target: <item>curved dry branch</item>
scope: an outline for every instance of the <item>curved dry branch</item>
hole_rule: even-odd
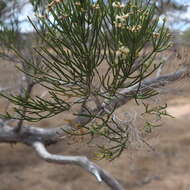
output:
[[[141,84],[140,89],[137,88],[139,88],[139,84],[137,84],[128,88],[126,88],[120,91],[119,93],[120,95],[113,99],[109,102],[104,102],[100,108],[98,109],[94,109],[92,112],[93,115],[100,114],[102,115],[106,113],[106,110],[113,110],[113,108],[118,108],[127,103],[132,99],[133,99],[137,92],[142,93],[146,91],[151,89],[155,89],[166,86],[167,85],[171,83],[179,80],[187,76],[190,72],[190,68],[189,67],[185,67],[179,70],[179,71],[160,76],[142,81]],[[89,118],[81,118],[80,116],[75,119],[75,123],[79,123],[80,125],[84,125],[89,122]]]
[[[21,143],[25,144],[30,145],[35,141],[39,141],[46,145],[49,145],[57,142],[59,140],[60,133],[62,136],[64,132],[60,129],[62,128],[54,128],[46,129],[38,127],[27,126],[23,126],[21,130],[18,132],[16,129],[16,127],[11,127],[7,125],[2,121],[0,119],[0,143]],[[71,131],[71,127],[65,125],[64,128],[69,131],[69,128]]]
[[[68,156],[52,154],[48,152],[44,145],[40,142],[34,142],[32,145],[40,157],[48,162],[59,164],[72,164],[77,165],[81,167],[96,177],[99,183],[100,182],[104,181],[112,190],[124,190],[124,188],[119,184],[117,180],[116,180],[110,175],[101,168],[94,163],[88,160],[89,159],[83,156]]]
[[[57,128],[45,129],[36,127],[28,126],[23,126],[19,132],[15,131],[15,127],[11,127],[7,125],[4,125],[3,121],[1,121],[0,124],[0,144],[1,142],[10,143],[17,143],[17,142],[25,144],[33,147],[41,158],[49,162],[60,164],[74,164],[79,166],[83,168],[87,171],[95,176],[99,182],[105,181],[104,182],[113,190],[124,190],[124,188],[120,185],[118,181],[116,180],[109,174],[101,168],[92,162],[87,159],[86,157],[80,156],[69,156],[57,155],[51,154],[46,150],[45,145],[47,145],[55,143],[59,140],[59,135],[64,132],[60,129],[62,128]],[[64,127],[68,130],[72,128],[68,126],[67,126]]]
[[[47,129],[29,126],[23,126],[21,130],[19,132],[15,131],[14,127],[7,126],[4,122],[0,120],[0,143],[3,142],[11,143],[12,142],[18,142],[27,144],[31,144],[31,142],[39,141],[43,143],[45,145],[52,144],[58,141],[59,139],[59,135],[60,133],[62,137],[65,133],[62,129],[64,128],[64,130],[68,131],[72,130],[72,126],[66,125],[63,126],[59,128],[53,128]],[[146,80],[142,82],[141,87],[138,92],[143,92],[149,89],[162,87],[174,81],[176,81],[186,76],[190,71],[189,72],[189,67],[186,67],[176,72],[165,75],[151,79]],[[102,104],[102,106],[98,109],[94,109],[92,113],[95,114],[101,113],[102,115],[105,114],[106,110],[113,109],[111,108],[116,107],[118,108],[123,105],[130,101],[133,97],[132,95],[135,94],[138,88],[138,84],[128,88],[124,89],[120,92],[120,96],[119,96],[110,102]],[[75,119],[75,123],[79,123],[83,125],[88,122],[89,118],[81,117],[80,116]]]
[[[99,182],[104,181],[111,189],[116,190],[124,190],[124,188],[111,176],[101,168],[89,160],[85,157],[77,156],[71,156],[55,155],[50,153],[46,150],[45,146],[55,143],[60,140],[60,136],[64,136],[65,134],[62,128],[68,131],[72,130],[72,126],[66,125],[59,128],[54,128],[46,129],[37,127],[27,126],[23,126],[19,132],[15,130],[15,127],[11,127],[6,125],[4,121],[0,120],[0,143],[22,143],[33,147],[41,158],[49,162],[61,164],[74,164],[79,166],[83,168],[95,176]],[[176,72],[166,75],[161,76],[151,79],[143,81],[140,90],[142,92],[152,88],[158,88],[166,85],[172,82],[180,79],[186,76],[189,72],[189,68],[187,67]],[[132,99],[132,95],[137,91],[138,85],[134,86],[121,91],[119,96],[110,102],[103,105],[98,109],[92,111],[97,114],[99,113],[103,114],[114,106],[118,108],[119,107],[125,104]],[[84,125],[89,120],[84,117],[78,117],[76,121],[81,123]]]
[[[148,90],[163,87],[170,84],[170,83],[181,79],[187,76],[190,72],[190,71],[189,67],[186,67],[176,72],[165,75],[160,76],[150,79],[145,80],[141,82],[141,86],[139,90],[140,93],[142,93]],[[117,108],[125,104],[133,98],[136,93],[138,88],[139,88],[139,84],[137,84],[133,86],[122,90],[121,92],[120,90],[120,96],[116,98],[109,104],[105,105],[105,108],[108,109],[115,106]]]

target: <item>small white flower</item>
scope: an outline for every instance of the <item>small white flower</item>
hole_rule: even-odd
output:
[[[58,81],[60,85],[64,85],[66,83],[64,81],[60,80]]]
[[[93,4],[92,7],[94,9],[100,9],[100,5],[96,3],[97,4]]]
[[[124,55],[123,56],[123,58],[127,58],[126,57],[129,53],[130,52],[129,48],[125,46],[121,46],[116,52],[116,56]]]
[[[75,2],[76,7],[77,6],[80,6],[82,4],[79,2]]]
[[[121,2],[113,2],[112,5],[113,7],[118,8],[124,8],[125,6],[126,5],[119,3]]]
[[[114,24],[116,28],[124,28],[126,26],[124,24],[120,23],[114,21]]]
[[[156,32],[153,33],[153,38],[159,38],[160,36],[160,34]]]
[[[126,28],[132,32],[139,32],[142,28],[142,26],[140,25],[136,25],[127,27]]]
[[[130,50],[129,49],[128,47],[122,46],[119,48],[119,51],[123,54],[128,55]]]
[[[130,14],[128,13],[129,14],[120,15],[116,15],[116,21],[119,20],[122,22],[123,22],[128,18]]]
[[[122,15],[123,18],[126,19],[130,16],[130,13],[129,13]]]
[[[115,20],[116,18],[116,21],[120,20],[121,21],[125,21],[124,17],[123,19],[122,16],[116,15]]]

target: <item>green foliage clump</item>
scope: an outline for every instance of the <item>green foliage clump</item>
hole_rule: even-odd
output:
[[[51,117],[63,112],[72,110],[73,105],[81,105],[81,111],[77,113],[72,113],[78,118],[83,118],[83,120],[76,120],[80,130],[75,130],[70,134],[75,135],[83,135],[87,134],[93,137],[99,135],[104,137],[114,144],[108,147],[100,146],[102,153],[106,157],[112,158],[119,155],[129,145],[129,123],[121,124],[114,119],[114,115],[117,105],[110,107],[111,102],[120,97],[122,89],[131,88],[137,85],[136,91],[127,95],[132,99],[146,99],[157,94],[154,89],[152,89],[141,92],[142,81],[147,78],[160,67],[160,63],[154,62],[154,59],[157,54],[167,49],[170,45],[169,36],[169,32],[165,25],[166,20],[160,21],[155,15],[155,6],[144,0],[130,0],[125,3],[119,0],[107,0],[109,1],[98,0],[95,2],[91,0],[71,0],[67,1],[55,0],[48,4],[47,10],[41,15],[37,15],[40,24],[36,25],[31,22],[37,33],[44,43],[41,46],[34,48],[35,54],[41,58],[41,62],[35,62],[32,60],[28,60],[21,55],[21,59],[30,67],[30,72],[23,71],[33,80],[33,85],[39,84],[48,89],[49,92],[48,99],[37,97],[18,95],[13,95],[9,96],[1,94],[9,99],[8,100],[16,105],[15,110],[17,114],[16,117],[9,113],[3,117],[35,122],[45,118]],[[92,99],[96,101],[96,107],[91,106]],[[148,47],[148,51],[143,53],[144,47]],[[85,131],[81,134],[81,128]],[[42,30],[39,26],[44,26]],[[105,109],[107,105],[110,109]]]

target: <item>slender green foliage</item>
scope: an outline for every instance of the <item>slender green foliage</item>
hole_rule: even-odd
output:
[[[27,96],[27,99],[20,95],[10,95],[0,94],[16,105],[15,109],[16,117],[9,113],[3,117],[32,121],[38,121],[42,119],[54,116],[65,111],[72,110],[73,105],[81,105],[81,111],[72,113],[76,117],[85,118],[85,122],[80,122],[76,123],[80,130],[73,130],[72,135],[90,135],[92,138],[98,135],[102,136],[110,142],[110,146],[100,145],[100,157],[113,158],[120,155],[123,150],[130,144],[130,122],[123,122],[116,118],[114,114],[117,105],[108,110],[104,110],[103,106],[108,105],[115,99],[121,95],[120,91],[125,88],[130,88],[137,86],[135,93],[129,93],[132,99],[147,99],[158,94],[153,88],[142,92],[141,89],[142,81],[150,76],[160,67],[161,63],[155,62],[154,60],[157,54],[167,49],[170,45],[169,39],[170,37],[168,29],[165,26],[166,19],[161,21],[155,15],[155,6],[144,0],[130,0],[124,3],[118,0],[109,0],[106,2],[102,0],[98,0],[95,2],[91,0],[79,0],[59,1],[50,2],[45,13],[41,15],[37,15],[43,29],[31,22],[37,33],[44,43],[42,45],[34,48],[34,54],[38,55],[42,60],[39,64],[26,59],[17,53],[21,58],[30,68],[30,72],[25,73],[32,78],[35,84],[39,84],[48,89],[49,93],[47,100],[46,98]],[[90,106],[93,99],[96,103],[96,107]],[[18,105],[25,108],[24,114]],[[148,47],[146,53],[143,53],[144,47]]]

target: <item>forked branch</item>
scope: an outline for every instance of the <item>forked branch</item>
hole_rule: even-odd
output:
[[[142,81],[140,88],[139,90],[139,84],[137,84],[128,88],[125,88],[119,92],[120,95],[113,99],[112,100],[111,102],[103,103],[100,109],[94,109],[92,112],[94,115],[100,113],[101,111],[101,115],[105,114],[107,112],[104,110],[113,110],[113,108],[118,108],[126,104],[132,99],[133,99],[137,92],[142,93],[148,90],[154,89],[158,89],[161,87],[163,87],[181,79],[187,76],[190,72],[190,68],[188,67],[184,67],[178,71],[164,75],[157,77],[149,79]],[[88,122],[88,118],[84,118],[84,116],[81,120],[81,117],[77,117],[75,121],[75,122],[79,122],[82,126],[83,125],[87,122]]]

